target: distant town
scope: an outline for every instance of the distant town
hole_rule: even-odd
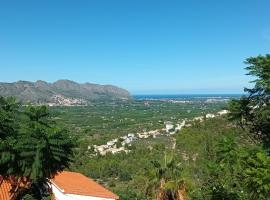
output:
[[[170,136],[175,134],[179,132],[183,128],[192,126],[192,122],[199,121],[197,122],[202,122],[206,119],[214,118],[220,116],[228,114],[229,110],[221,110],[215,114],[211,113],[209,113],[204,116],[199,116],[189,120],[185,119],[178,123],[174,124],[173,122],[169,121],[165,121],[164,124],[164,128],[160,129],[153,130],[135,133],[129,133],[126,135],[109,141],[105,144],[101,145],[98,145],[88,146],[88,150],[91,150],[93,147],[94,153],[95,151],[94,155],[105,155],[109,153],[115,154],[120,152],[124,152],[128,153],[130,150],[126,147],[130,147],[134,141],[141,139],[145,139],[150,137],[155,138],[158,136],[163,135]]]

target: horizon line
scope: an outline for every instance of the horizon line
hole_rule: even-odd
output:
[[[150,96],[165,95],[169,96],[172,95],[245,95],[245,93],[172,93],[168,94],[164,93],[148,93],[150,94],[144,93],[145,94],[139,93],[135,93],[137,94],[131,94],[131,96],[141,96],[152,95]]]

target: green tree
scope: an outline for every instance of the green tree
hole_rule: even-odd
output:
[[[119,192],[119,196],[121,200],[147,200],[147,198],[142,194],[141,193],[130,188],[128,188],[124,190]]]
[[[69,166],[72,156],[72,151],[74,144],[71,137],[65,129],[59,128],[51,118],[48,108],[45,106],[37,106],[33,107],[31,106],[26,109],[26,114],[28,118],[27,122],[21,134],[22,138],[26,139],[18,141],[18,149],[20,149],[20,154],[23,160],[22,164],[23,168],[23,176],[28,177],[33,180],[38,180],[41,178],[51,178],[58,172]]]
[[[216,155],[214,160],[208,160],[208,170],[210,171],[210,175],[206,181],[205,185],[203,189],[207,191],[207,196],[212,200],[233,200],[242,199],[242,193],[243,189],[241,181],[242,175],[241,177],[242,167],[242,157],[240,149],[237,141],[235,135],[227,135],[222,137],[215,147],[215,151]]]
[[[21,162],[20,160],[21,173],[19,176],[27,177],[31,183],[33,188],[37,188],[38,191],[45,184],[46,184],[49,178],[51,178],[58,172],[69,166],[72,156],[72,151],[74,147],[74,143],[69,135],[65,129],[59,128],[51,118],[48,108],[45,106],[30,106],[26,108],[25,113],[27,117],[26,122],[23,127],[20,136],[21,140],[19,140],[15,148],[20,152]]]
[[[263,200],[269,199],[270,195],[270,158],[268,152],[262,149],[258,146],[250,145],[240,145],[234,136],[229,135],[224,137],[223,137],[217,145],[216,152],[216,159],[213,161],[209,161],[208,166],[208,170],[210,170],[211,174],[207,180],[206,178],[204,189],[208,197],[204,199],[218,200],[222,199],[227,200],[235,200],[239,199],[252,200],[254,199]]]
[[[175,159],[174,154],[166,154],[165,152],[164,159],[162,162],[154,161],[152,163],[154,167],[154,169],[153,170],[149,172],[149,177],[150,179],[148,187],[148,194],[154,192],[156,195],[156,199],[159,200],[182,200],[186,199],[186,185],[182,177],[181,176],[181,172],[182,170],[180,166],[180,163],[177,163]]]
[[[244,177],[245,177],[244,181],[251,198],[252,199],[256,199],[265,200],[269,199],[270,195],[270,157],[267,151],[262,150],[260,151],[255,153],[247,158],[246,162],[246,166],[244,172]]]
[[[7,178],[12,178],[13,185],[16,189],[14,191],[18,199],[22,199],[25,194],[29,194],[28,197],[32,196],[34,198],[41,199],[42,197],[44,186],[56,173],[61,171],[69,166],[73,153],[73,148],[76,146],[71,137],[66,130],[59,127],[57,125],[52,119],[49,111],[46,106],[27,106],[23,108],[14,98],[8,98],[0,97],[0,175]]]
[[[20,104],[16,102],[17,101],[13,98],[5,98],[0,96],[0,175],[5,176],[9,176],[9,174],[13,174],[18,172],[19,168],[18,163],[19,156],[19,152],[14,149],[13,147],[17,144],[19,124],[18,123]]]
[[[268,54],[264,56],[251,57],[245,60],[245,64],[247,64],[246,70],[248,70],[247,74],[256,78],[252,82],[255,86],[252,88],[245,88],[245,91],[248,92],[248,97],[243,97],[239,100],[234,100],[230,103],[231,119],[236,120],[243,126],[247,127],[254,135],[256,139],[263,142],[265,150],[263,152],[256,150],[248,151],[248,155],[244,161],[244,167],[243,182],[248,192],[249,196],[253,199],[269,199],[270,195],[269,161],[270,161],[269,151],[270,143],[270,55]]]
[[[243,97],[239,100],[234,100],[230,103],[231,119],[236,119],[241,122],[241,125],[245,125],[249,127],[252,133],[255,133],[256,138],[258,138],[262,140],[266,146],[270,146],[270,83],[270,55],[268,54],[264,56],[251,57],[245,60],[245,64],[247,64],[246,70],[248,70],[247,74],[256,78],[251,82],[254,83],[254,87],[249,89],[245,87],[245,91],[248,92],[248,97]]]
[[[249,106],[250,101],[248,97],[243,96],[242,98],[238,100],[234,99],[229,102],[230,111],[229,116],[228,114],[230,120],[235,121],[236,121],[241,128],[244,128],[247,124],[248,126],[248,122],[252,117],[252,107]]]

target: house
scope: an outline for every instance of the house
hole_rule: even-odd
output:
[[[194,121],[198,121],[201,122],[205,119],[204,118],[203,116],[198,116],[200,117],[196,117],[192,120]]]
[[[122,136],[122,137],[120,138],[124,140],[128,138],[128,136]]]
[[[169,121],[165,122],[165,124],[166,132],[169,133],[171,129],[172,130],[174,128],[174,124],[173,126],[172,122]]]
[[[107,146],[112,147],[117,141],[116,142],[114,141],[108,141],[107,144]]]
[[[109,148],[107,145],[99,145],[101,146],[97,146],[96,149],[100,152],[101,152]]]
[[[20,185],[20,187],[27,188],[29,187],[29,183],[27,179],[25,177],[21,178],[17,178],[16,176],[10,176],[5,179],[0,175],[0,200],[10,200],[15,199],[17,194],[18,189],[17,185]]]
[[[144,139],[149,137],[148,132],[142,132],[144,133],[139,133],[137,134],[140,139],[143,139],[144,137]]]
[[[51,183],[52,192],[53,192],[55,200],[117,200],[119,197],[91,179],[79,173],[73,172],[63,171],[57,175],[50,181]]]
[[[207,119],[211,118],[215,118],[215,115],[210,113],[208,113],[207,115],[206,113],[206,118],[209,118]]]
[[[135,134],[128,134],[126,138],[126,140],[125,138],[121,144],[123,145],[121,146],[123,146],[127,144],[129,144],[137,139],[135,136]]]
[[[130,134],[129,132],[128,137],[135,138],[135,134],[131,133]]]
[[[220,115],[224,115],[229,113],[229,111],[227,110],[222,110],[217,113]]]
[[[119,197],[99,184],[93,180],[87,177],[82,174],[74,172],[63,171],[55,176],[54,178],[49,181],[50,188],[53,194],[53,200],[118,200]],[[10,181],[4,180],[0,175],[0,200],[11,200],[15,196],[11,191],[12,186]]]
[[[132,138],[127,138],[121,143],[123,147],[125,145],[127,144],[130,144],[132,142]]]
[[[185,125],[186,121],[184,119],[181,124],[176,124],[176,126],[175,131],[180,131]]]

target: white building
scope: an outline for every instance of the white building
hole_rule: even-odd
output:
[[[144,133],[139,133],[137,134],[140,139],[144,139],[149,137],[148,133],[146,132],[142,132]]]
[[[113,148],[108,150],[108,152],[112,152],[110,153],[115,154],[125,150],[125,148],[123,147],[119,147],[121,148]]]
[[[204,118],[203,116],[198,116],[200,117],[196,117],[192,120],[194,121],[198,121],[201,122],[205,119]]]
[[[125,145],[127,144],[130,144],[132,142],[132,138],[127,138],[121,143],[123,147]]]
[[[171,129],[175,128],[173,127],[175,126],[171,123],[173,122],[167,121],[169,122],[165,122],[165,128],[167,133],[169,133]]]
[[[97,183],[93,180],[79,173],[65,171],[61,173],[60,173],[54,177],[55,178],[51,180],[51,188],[54,195],[54,200],[115,200],[119,199],[119,197],[105,188],[101,185]]]
[[[175,131],[179,131],[185,126],[186,122],[184,119],[181,124],[176,124],[176,126]]]
[[[227,110],[222,110],[217,113],[220,115],[224,115],[229,113],[229,111]]]
[[[211,118],[215,118],[215,115],[210,113],[208,113],[207,115],[206,113],[206,118],[209,118],[207,119]]]
[[[107,144],[107,145],[111,147],[112,146],[117,142],[112,141],[108,141]]]
[[[134,138],[135,136],[135,134],[131,133],[130,134],[129,132],[128,137]]]

